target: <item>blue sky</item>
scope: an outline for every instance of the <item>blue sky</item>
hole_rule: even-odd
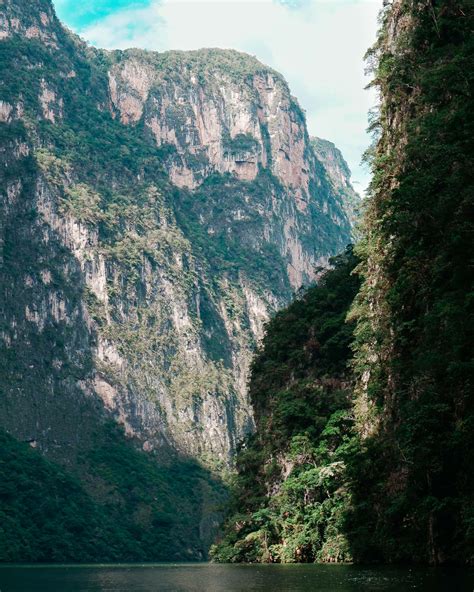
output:
[[[53,0],[59,17],[71,28],[78,31],[106,18],[108,16],[126,9],[145,7],[150,5],[150,0],[82,0],[80,3],[75,0]]]
[[[366,133],[368,111],[377,102],[373,92],[363,90],[368,81],[364,74],[363,54],[375,39],[377,27],[377,15],[383,0],[81,0],[54,0],[58,16],[72,29],[94,45],[108,49],[138,47],[162,51],[170,49],[197,49],[203,47],[232,48],[250,53],[282,73],[289,82],[291,90],[305,110],[310,134],[331,140],[341,149],[352,171],[355,189],[362,191],[368,183],[369,173],[360,163],[361,155],[371,140]]]

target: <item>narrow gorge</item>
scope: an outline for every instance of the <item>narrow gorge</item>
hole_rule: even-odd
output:
[[[107,51],[90,47],[59,23],[50,0],[5,0],[0,7],[2,172],[1,245],[1,373],[0,424],[4,444],[18,460],[11,473],[21,479],[19,466],[28,467],[30,484],[57,490],[64,534],[72,539],[58,551],[55,538],[26,526],[19,515],[4,527],[9,544],[2,550],[4,560],[66,560],[115,560],[204,559],[217,527],[224,493],[221,477],[230,467],[238,443],[255,428],[247,387],[250,359],[271,315],[290,301],[294,293],[313,282],[319,269],[352,241],[358,202],[345,161],[331,142],[309,137],[304,113],[282,76],[253,57],[231,50],[205,49],[191,52]],[[114,528],[114,547],[90,548],[91,528],[103,541]],[[73,503],[86,507],[80,520],[74,514]],[[117,519],[125,510],[126,519],[117,527]],[[179,493],[173,490],[177,479],[183,484]],[[34,496],[23,503],[34,505]]]

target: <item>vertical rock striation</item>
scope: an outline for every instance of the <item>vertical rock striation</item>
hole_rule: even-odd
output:
[[[16,437],[34,442],[46,453],[69,463],[81,446],[87,446],[92,417],[114,417],[145,451],[174,449],[197,458],[214,467],[227,465],[238,440],[253,426],[247,391],[249,357],[271,312],[288,301],[294,291],[313,280],[314,269],[351,241],[353,204],[344,200],[341,185],[352,192],[345,169],[340,187],[334,180],[334,167],[316,153],[308,137],[304,114],[280,75],[249,56],[228,50],[158,53],[135,50],[108,52],[88,47],[59,23],[49,0],[6,0],[1,7],[0,34],[4,50],[0,112],[4,137],[2,144],[2,345],[4,349],[0,422]]]

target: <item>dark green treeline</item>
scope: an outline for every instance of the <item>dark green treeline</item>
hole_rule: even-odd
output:
[[[474,62],[473,5],[471,1],[404,1],[395,2],[386,9],[378,42],[369,55],[374,67],[374,82],[383,98],[375,125],[378,139],[371,156],[374,176],[366,219],[366,237],[362,247],[364,284],[356,305],[358,323],[355,349],[356,367],[359,378],[359,397],[366,398],[366,413],[360,419],[370,435],[364,442],[354,489],[354,509],[350,521],[355,558],[431,562],[472,561],[474,536],[473,471],[474,462],[473,361],[474,326],[473,295],[473,99]]]
[[[167,461],[141,451],[113,421],[95,427],[93,448],[78,457],[76,465],[66,467],[47,459],[27,443],[18,441],[0,429],[0,562],[56,562],[181,561],[206,559],[208,549],[205,540],[212,537],[213,524],[218,518],[217,510],[221,505],[226,492],[221,483],[193,460],[173,455]]]

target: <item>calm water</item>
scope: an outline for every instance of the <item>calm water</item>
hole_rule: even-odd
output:
[[[195,564],[153,564],[141,565],[124,565],[82,566],[0,566],[0,592],[305,592],[374,592],[379,591],[402,592],[416,591],[429,592],[474,592],[474,574],[473,570],[435,569],[368,568],[333,565],[266,565],[262,566]]]

